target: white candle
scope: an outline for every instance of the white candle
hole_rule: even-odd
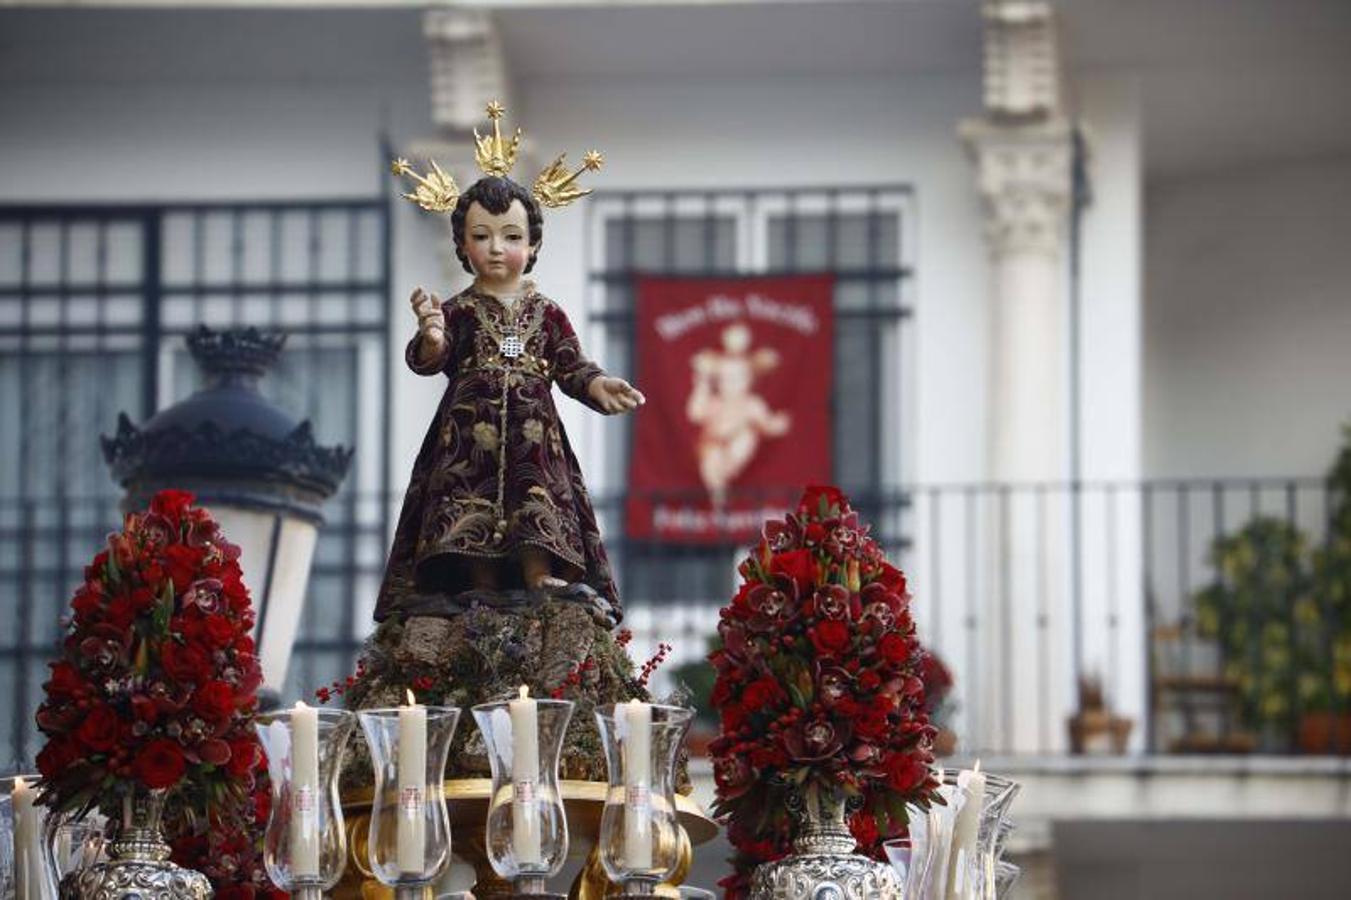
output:
[[[319,818],[318,710],[298,701],[292,713],[292,781],[290,830],[292,873],[296,878],[317,878],[319,874],[320,841]]]
[[[417,704],[410,690],[407,697],[408,704],[399,709],[397,762],[398,768],[397,856],[398,867],[401,872],[421,875],[425,867],[425,822],[427,726],[426,707]]]
[[[39,900],[47,895],[44,886],[46,882],[40,843],[42,831],[41,810],[35,806],[36,792],[22,777],[15,777],[11,795],[14,820],[14,870],[16,891],[15,895],[18,900]]]
[[[542,862],[541,841],[541,824],[536,802],[538,789],[539,767],[537,702],[528,696],[528,687],[521,685],[518,699],[508,702],[512,733],[513,829],[513,845],[518,864],[539,866]]]
[[[629,703],[618,705],[617,710],[623,721],[623,761],[625,777],[625,802],[624,859],[626,867],[634,872],[652,868],[651,807],[651,706],[634,698]]]
[[[971,868],[977,848],[981,815],[984,800],[986,777],[980,770],[980,763],[978,759],[973,770],[964,770],[959,773],[957,783],[957,796],[964,799],[956,815],[950,852],[946,893],[948,900],[957,900],[970,894]]]

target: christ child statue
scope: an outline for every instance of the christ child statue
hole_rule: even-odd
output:
[[[645,401],[642,394],[623,379],[608,375],[585,356],[565,312],[522,276],[532,270],[542,244],[542,205],[561,205],[588,193],[574,188],[559,158],[537,178],[533,192],[507,177],[519,137],[505,143],[497,129],[501,106],[489,105],[495,135],[478,139],[479,165],[489,173],[461,194],[439,166],[425,176],[412,175],[419,189],[407,196],[427,208],[450,213],[456,255],[474,283],[446,301],[418,288],[410,299],[419,327],[407,347],[406,362],[416,374],[447,378],[445,391],[414,465],[376,608],[377,621],[396,613],[430,613],[455,607],[444,601],[467,590],[523,589],[550,592],[581,584],[593,589],[618,616],[619,600],[586,488],[553,401],[552,386],[604,415],[630,412]],[[592,153],[582,168],[597,169],[600,155]],[[412,174],[406,163],[397,161],[395,174]]]

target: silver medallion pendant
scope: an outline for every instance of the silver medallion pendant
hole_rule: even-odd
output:
[[[525,346],[519,335],[511,334],[502,339],[499,346],[499,350],[502,356],[509,359],[513,359],[517,358],[523,354]]]

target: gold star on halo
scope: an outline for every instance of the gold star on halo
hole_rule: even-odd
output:
[[[595,171],[600,169],[604,161],[604,157],[599,151],[591,150],[586,153],[583,158],[583,167],[589,171]]]
[[[500,118],[505,112],[505,107],[499,101],[494,100],[487,103],[486,110],[488,117],[495,120]]]

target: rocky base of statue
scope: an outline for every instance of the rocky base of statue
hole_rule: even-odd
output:
[[[457,706],[465,711],[454,739],[447,768],[447,779],[488,778],[491,772],[483,741],[467,711],[476,704],[515,697],[522,684],[536,697],[560,697],[576,704],[561,754],[560,779],[606,782],[605,759],[592,711],[603,704],[652,699],[637,676],[623,639],[613,632],[609,610],[588,587],[573,585],[546,595],[539,592],[477,590],[456,595],[453,608],[444,604],[384,621],[368,642],[355,681],[343,690],[343,705],[352,710],[403,705],[410,689],[420,704]],[[354,741],[343,770],[343,793],[370,787],[372,770],[363,745]],[[685,792],[689,789],[682,761],[681,778]]]

